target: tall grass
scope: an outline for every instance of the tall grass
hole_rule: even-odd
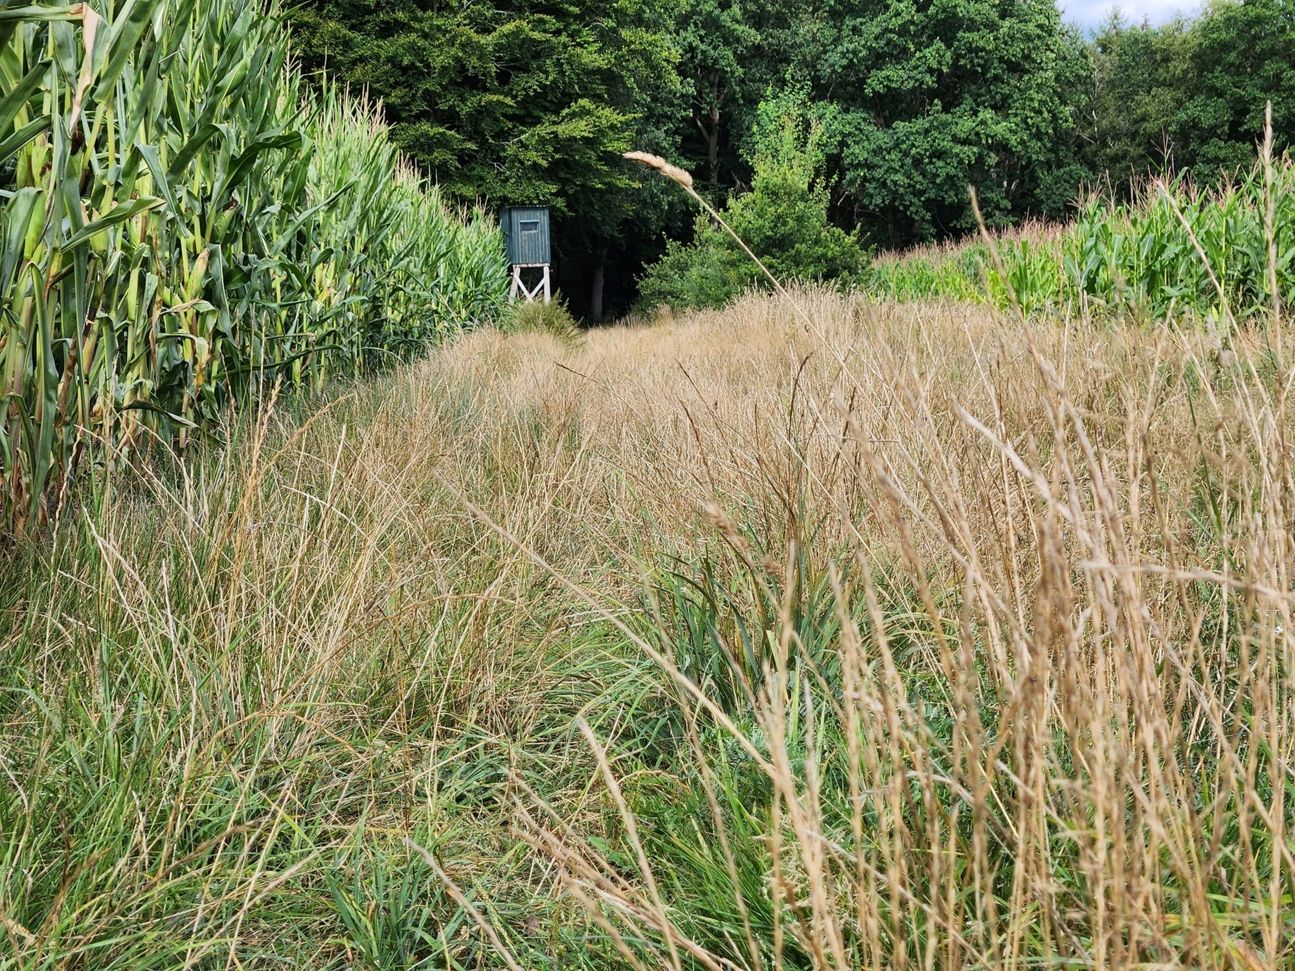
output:
[[[14,967],[281,966],[456,969],[1137,967],[1280,968],[1295,960],[1292,763],[1295,736],[1289,378],[1255,333],[1243,327],[1226,362],[1203,331],[1041,320],[1027,330],[982,306],[896,305],[802,291],[792,295],[815,328],[769,297],[650,327],[600,329],[575,346],[552,335],[479,331],[414,366],[327,403],[309,397],[238,426],[230,443],[169,472],[149,466],[61,527],[0,582],[0,960]]]
[[[664,571],[636,636],[676,687],[678,721],[659,761],[627,759],[625,744],[592,749],[608,782],[625,790],[606,810],[620,824],[615,841],[576,833],[539,797],[518,800],[530,843],[556,863],[566,892],[625,942],[625,966],[735,968],[1287,967],[1295,957],[1295,863],[1291,858],[1295,661],[1290,631],[1291,567],[1288,375],[1271,372],[1268,351],[1252,334],[1238,337],[1240,361],[1221,372],[1211,364],[1207,341],[1046,325],[1028,338],[951,323],[944,313],[919,314],[906,335],[865,313],[866,341],[829,331],[851,366],[790,378],[785,418],[769,416],[764,449],[738,447],[745,423],[729,410],[698,422],[705,431],[730,422],[737,453],[705,459],[717,485],[709,517],[715,545]]]
[[[484,220],[460,221],[418,178],[389,143],[377,107],[330,89],[313,96],[287,62],[286,38],[274,0],[105,0],[92,4],[49,3],[0,9],[0,287],[0,366],[5,404],[0,427],[0,533],[21,532],[43,523],[62,500],[73,476],[88,463],[110,463],[151,442],[180,443],[276,379],[315,387],[387,354],[415,347],[494,314],[506,288],[500,244]]]

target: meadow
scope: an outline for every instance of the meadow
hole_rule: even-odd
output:
[[[1071,220],[885,257],[837,284],[747,293],[718,310],[647,312],[618,326],[582,331],[560,308],[504,307],[506,272],[493,219],[448,205],[395,147],[378,104],[323,82],[308,85],[290,59],[279,7],[248,0],[0,6],[0,538],[0,968],[673,969],[1274,968],[1295,966],[1295,687],[1291,301],[1295,298],[1295,169],[1266,142],[1253,172],[1216,189],[1161,182],[1121,203],[1094,197]],[[725,214],[822,241],[828,194],[794,145],[796,179],[770,178]],[[650,155],[638,156],[683,185],[692,178]],[[717,209],[710,249],[730,262]]]
[[[1062,316],[1025,324],[990,307],[946,302],[895,304],[807,289],[787,301],[754,294],[725,310],[591,332],[584,340],[484,329],[386,377],[276,403],[187,460],[126,470],[84,495],[47,544],[25,548],[1,587],[0,963],[7,967],[734,968],[1283,967],[1295,959],[1290,846],[1293,724],[1290,343],[1242,329],[1226,355],[1205,331],[1111,327]]]

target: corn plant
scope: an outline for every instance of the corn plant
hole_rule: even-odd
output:
[[[1182,315],[1239,324],[1267,314],[1295,297],[1295,163],[1285,160],[1258,164],[1247,176],[1211,192],[1199,192],[1185,178],[1150,184],[1132,201],[1118,202],[1093,195],[1082,203],[1072,224],[1062,234],[1000,238],[990,248],[979,242],[919,251],[910,256],[879,261],[871,270],[870,289],[883,296],[900,300],[947,298],[990,303],[1005,310],[1014,304],[1024,312],[1080,311],[1091,314],[1107,313],[1149,322],[1170,320]]]
[[[1295,292],[1295,168],[1288,159],[1272,167],[1272,190],[1266,188],[1264,166],[1257,166],[1247,177],[1211,193],[1200,193],[1183,179],[1151,186],[1132,204],[1113,204],[1094,199],[1085,204],[1065,245],[1067,272],[1074,286],[1098,305],[1139,308],[1153,319],[1165,319],[1182,308],[1202,313],[1219,313],[1241,320],[1267,312],[1275,296],[1269,279],[1275,278],[1280,298]],[[1274,218],[1271,230],[1264,223],[1269,190],[1272,195]],[[1274,245],[1271,258],[1268,245],[1270,234]]]
[[[58,507],[81,464],[106,467],[148,444],[179,444],[248,401],[269,379],[315,385],[425,344],[495,314],[507,289],[501,244],[487,219],[449,211],[391,146],[377,107],[326,86],[313,95],[287,62],[287,43],[276,0],[103,0],[94,6],[61,2],[32,5],[0,0],[0,376],[4,404],[0,417],[0,536],[39,527]]]

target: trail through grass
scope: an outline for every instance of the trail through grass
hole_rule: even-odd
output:
[[[569,338],[481,331],[388,378],[278,405],[187,462],[117,475],[64,519],[52,542],[19,552],[0,588],[0,967],[676,968],[1281,967],[1295,959],[1290,848],[1293,725],[1291,383],[1259,340],[1241,330],[1228,357],[1205,334],[1004,321],[986,308],[884,305],[808,291],[796,294],[815,331],[782,303],[754,297],[722,311]]]

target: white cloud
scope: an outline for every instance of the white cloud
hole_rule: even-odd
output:
[[[1100,25],[1113,10],[1120,10],[1127,22],[1140,23],[1145,19],[1154,24],[1161,24],[1180,14],[1192,14],[1198,12],[1203,3],[1196,0],[1118,0],[1060,0],[1064,19],[1082,28],[1091,29]]]

